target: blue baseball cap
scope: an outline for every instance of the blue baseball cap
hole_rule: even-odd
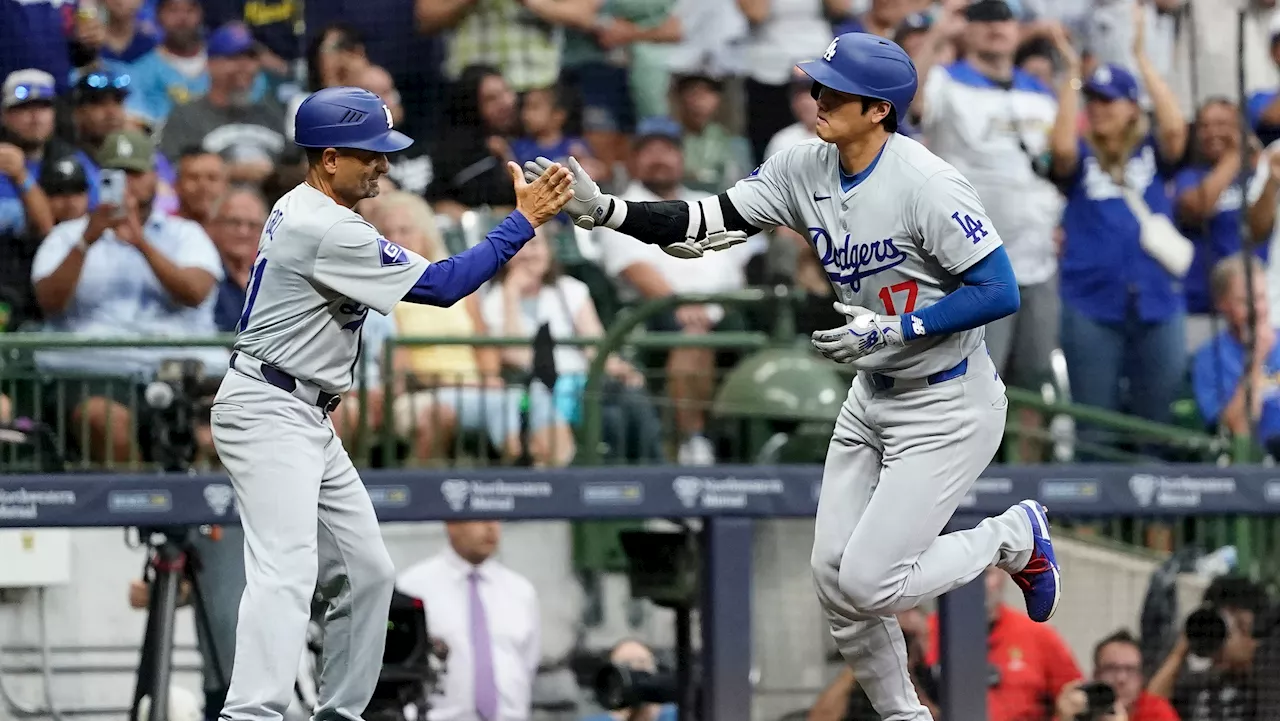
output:
[[[651,139],[663,139],[682,146],[683,138],[683,128],[672,118],[664,116],[654,116],[643,119],[637,124],[635,132],[635,145],[638,146]]]
[[[232,57],[240,55],[255,53],[257,49],[257,44],[249,30],[242,22],[229,22],[214,30],[207,39],[207,53],[209,57]]]
[[[1083,87],[1085,94],[1109,100],[1118,100],[1123,99],[1138,103],[1140,96],[1138,84],[1135,77],[1128,71],[1118,66],[1109,64],[1102,64],[1096,69],[1085,83]]]

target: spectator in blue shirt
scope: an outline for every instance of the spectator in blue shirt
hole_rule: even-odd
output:
[[[224,273],[216,248],[197,223],[163,214],[156,207],[155,147],[149,137],[133,131],[109,135],[98,158],[101,168],[121,169],[127,173],[127,208],[101,205],[88,216],[61,224],[43,241],[33,263],[31,278],[50,331],[79,333],[92,337],[186,337],[215,334],[214,292]],[[82,455],[91,459],[124,462],[136,459],[130,408],[136,406],[139,387],[152,378],[162,360],[175,357],[202,360],[206,376],[217,376],[226,371],[228,354],[224,349],[129,348],[39,352],[35,359],[41,371],[85,373],[101,379],[65,389],[66,417]]]
[[[657,670],[656,658],[651,650],[642,642],[632,639],[627,639],[615,644],[609,655],[609,662],[616,666],[642,672],[653,673]],[[673,704],[644,704],[639,706],[586,716],[580,721],[677,721],[677,707]]]
[[[1175,176],[1175,216],[1183,234],[1195,243],[1196,250],[1193,262],[1184,283],[1188,316],[1186,333],[1188,348],[1195,348],[1214,335],[1210,313],[1213,305],[1209,290],[1209,275],[1219,260],[1241,250],[1241,213],[1244,193],[1239,181],[1242,163],[1255,161],[1255,153],[1250,152],[1241,139],[1239,114],[1235,105],[1224,98],[1210,99],[1200,108],[1195,121],[1195,143],[1192,163]],[[1256,251],[1265,260],[1267,246],[1259,243]]]
[[[52,76],[59,91],[65,89],[71,71],[70,54],[71,46],[68,40],[71,6],[63,0],[0,0],[0,77],[4,77],[17,70],[32,68],[43,70]]]
[[[201,5],[195,0],[160,0],[157,6],[157,19],[163,33],[162,44],[140,58],[127,69],[133,77],[133,88],[126,102],[126,109],[130,115],[153,127],[161,127],[174,107],[185,104],[205,94],[209,88],[209,76],[207,68],[207,49],[202,30],[203,16]],[[268,82],[260,71],[255,77],[250,99],[258,103],[266,94]],[[219,48],[213,48],[214,54],[218,54]]]
[[[1247,115],[1251,126],[1264,146],[1268,146],[1273,142],[1280,139],[1280,89],[1274,88],[1255,92],[1249,96],[1246,106]],[[1270,53],[1275,64],[1280,65],[1280,26],[1272,25]]]
[[[15,326],[38,316],[29,281],[31,262],[41,238],[52,229],[54,222],[48,199],[38,183],[42,160],[49,152],[58,153],[61,143],[54,138],[54,79],[42,70],[26,69],[11,73],[5,80],[0,95],[0,259],[0,305],[5,319],[0,326]]]
[[[1058,92],[1059,111],[1051,136],[1052,172],[1066,196],[1063,222],[1065,241],[1059,269],[1063,307],[1061,335],[1073,400],[1086,405],[1129,412],[1154,421],[1168,421],[1171,404],[1183,383],[1186,352],[1183,338],[1184,302],[1179,282],[1140,246],[1140,227],[1124,196],[1126,192],[1159,215],[1172,215],[1172,201],[1166,188],[1174,167],[1185,151],[1187,131],[1177,100],[1144,53],[1143,33],[1137,33],[1134,50],[1142,80],[1152,101],[1155,127],[1150,133],[1140,108],[1138,79],[1118,66],[1100,65],[1082,85],[1079,58],[1059,30],[1058,45],[1069,71]],[[1083,86],[1087,127],[1082,139],[1079,127],[1079,89]],[[1128,380],[1127,404],[1121,396],[1122,380]]]
[[[1243,255],[1235,254],[1219,262],[1212,271],[1211,287],[1214,303],[1226,326],[1223,332],[1203,345],[1195,354],[1192,366],[1193,390],[1202,416],[1208,424],[1238,435],[1250,435],[1252,423],[1257,423],[1258,439],[1273,456],[1280,456],[1280,347],[1276,343],[1276,331],[1271,323],[1265,276],[1261,264],[1254,265],[1253,307],[1256,321],[1256,337],[1252,353],[1248,349],[1249,310]],[[1252,410],[1246,407],[1247,384],[1252,384]]]
[[[103,60],[119,63],[132,63],[156,47],[160,37],[160,31],[152,20],[141,18],[142,0],[102,0],[102,6],[105,11],[103,41],[98,50],[99,55]]]
[[[559,84],[550,87],[527,91],[522,98],[521,119],[525,135],[511,142],[511,152],[517,162],[523,163],[541,156],[563,163],[571,155],[580,160],[590,157],[590,152],[582,138],[565,133],[574,105],[571,88],[566,85]]]
[[[264,200],[256,190],[245,186],[235,186],[213,202],[207,226],[212,240],[219,253],[225,277],[218,286],[214,315],[218,331],[225,333],[234,333],[245,303],[247,284],[268,210]]]

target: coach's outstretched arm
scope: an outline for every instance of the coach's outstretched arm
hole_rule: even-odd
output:
[[[718,251],[746,241],[747,237],[762,230],[747,222],[724,193],[695,202],[676,200],[649,202],[626,201],[602,192],[597,184],[582,168],[576,159],[570,157],[568,163],[573,179],[572,198],[564,207],[576,226],[589,230],[598,227],[608,227],[648,244],[658,245],[671,255],[684,258],[699,258],[707,251]],[[542,156],[535,161],[527,161],[524,167],[524,177],[531,183],[556,164]]]
[[[448,307],[476,291],[487,281],[534,236],[535,229],[559,213],[571,198],[572,175],[564,167],[554,164],[548,172],[527,183],[516,163],[507,163],[515,184],[518,207],[479,244],[459,254],[429,266],[403,299],[414,303]]]

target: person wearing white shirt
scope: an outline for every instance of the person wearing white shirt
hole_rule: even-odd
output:
[[[1021,299],[1021,310],[986,327],[986,344],[1002,377],[1023,388],[1038,388],[1051,374],[1051,356],[1058,343],[1060,303],[1057,285],[1057,251],[1054,236],[1064,206],[1060,192],[1046,177],[1042,160],[1059,107],[1052,89],[1014,65],[1019,38],[1019,23],[1006,0],[981,0],[965,8],[967,56],[948,66],[924,67],[917,101],[929,147],[972,182],[1004,242],[1018,282]]]
[[[128,131],[108,135],[98,156],[99,167],[126,171],[126,205],[121,211],[104,203],[88,216],[60,224],[44,239],[33,261],[31,279],[49,331],[78,333],[90,337],[187,337],[217,334],[214,312],[217,285],[225,276],[218,250],[198,223],[164,214],[154,203],[156,195],[155,148],[148,136]],[[200,360],[206,377],[218,377],[226,371],[230,352],[221,348],[174,348],[156,347],[37,352],[35,360],[41,370],[102,376],[102,383],[76,383],[68,394],[70,429],[78,435],[82,453],[96,460],[124,461],[137,458],[129,428],[135,426],[128,410],[135,401],[140,384],[151,380],[162,361],[172,358]]]
[[[527,721],[531,714],[532,687],[541,655],[539,607],[535,589],[529,581],[492,558],[500,542],[501,528],[497,521],[471,521],[446,523],[450,546],[433,557],[402,572],[395,585],[400,592],[422,601],[432,635],[445,642],[449,650],[448,669],[442,680],[442,695],[433,698],[427,721]]]
[[[623,301],[636,301],[679,295],[728,292],[745,288],[747,262],[762,250],[765,236],[759,235],[724,252],[709,254],[694,260],[675,258],[656,246],[638,244],[618,232],[599,227],[594,231],[604,272],[618,280]],[[712,370],[716,360],[713,352],[703,348],[673,348],[666,357],[667,391],[674,404],[676,428],[682,437],[678,461],[692,466],[714,463],[714,449],[705,435],[705,412],[714,390]],[[689,189],[680,183],[685,171],[678,125],[653,123],[635,139],[632,160],[634,181],[619,197],[625,200],[643,202],[678,199],[694,202],[711,194]],[[726,317],[725,309],[718,305],[685,305],[655,320],[650,330],[703,334],[741,321],[735,316]]]

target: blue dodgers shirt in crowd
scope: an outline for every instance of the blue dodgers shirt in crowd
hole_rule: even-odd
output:
[[[8,177],[0,175],[0,235],[12,234],[19,235],[26,230],[25,210],[18,190]],[[77,149],[73,154],[85,169],[89,180],[88,189],[90,209],[96,208],[98,197],[97,177],[96,172],[90,177],[90,168],[93,164],[87,155]],[[41,161],[26,159],[25,164],[29,176],[39,182],[42,165]]]
[[[0,80],[17,70],[31,68],[44,70],[53,76],[60,92],[67,88],[71,71],[67,33],[74,20],[75,0],[0,0]]]
[[[1188,226],[1180,224],[1179,228],[1185,236],[1196,245],[1193,262],[1183,282],[1188,313],[1209,313],[1212,309],[1212,301],[1209,290],[1209,277],[1214,266],[1222,259],[1240,250],[1242,244],[1240,218],[1243,194],[1239,183],[1227,187],[1219,197],[1213,213],[1206,223]],[[1174,180],[1174,201],[1185,192],[1199,186],[1213,168],[1193,165],[1178,172]],[[1262,244],[1256,252],[1264,261],[1268,255],[1269,244]]]
[[[1192,360],[1192,379],[1193,391],[1203,419],[1211,426],[1217,424],[1223,411],[1235,392],[1245,368],[1247,352],[1244,346],[1226,331],[1197,350]],[[1264,367],[1264,381],[1256,391],[1262,395],[1262,408],[1258,433],[1264,443],[1280,436],[1280,344],[1276,344],[1268,355]]]
[[[1060,264],[1060,284],[1063,301],[1089,318],[1103,322],[1121,322],[1126,318],[1132,298],[1139,318],[1146,323],[1162,321],[1182,311],[1184,303],[1181,285],[1159,263],[1141,248],[1139,223],[1122,197],[1122,190],[1113,177],[1104,171],[1087,143],[1082,139],[1079,144],[1079,163],[1075,174],[1062,182],[1060,187],[1067,198],[1062,223],[1066,238]],[[1135,150],[1126,164],[1124,175],[1130,187],[1143,188],[1143,198],[1152,212],[1170,217],[1172,212],[1172,201],[1166,187],[1172,169],[1160,160],[1154,137],[1148,136]]]
[[[1257,91],[1249,97],[1245,107],[1246,117],[1264,148],[1280,138],[1280,126],[1263,123],[1262,114],[1271,103],[1275,101],[1280,92],[1273,90]]]

